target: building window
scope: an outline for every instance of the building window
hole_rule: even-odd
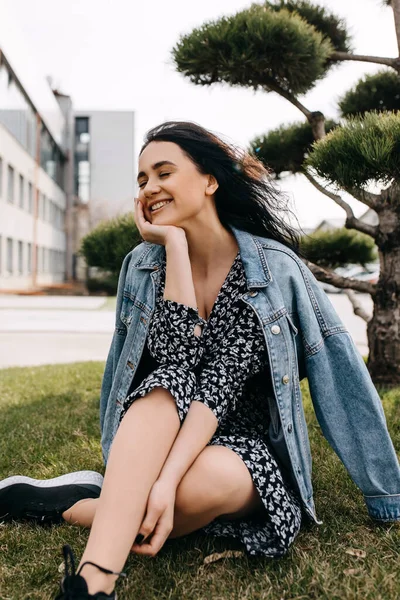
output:
[[[19,204],[20,208],[24,209],[24,178],[20,173],[19,178]]]
[[[38,217],[39,219],[43,219],[43,196],[41,192],[39,192],[38,195]]]
[[[8,173],[7,198],[10,203],[14,203],[14,170],[9,164],[8,169]]]
[[[27,243],[27,273],[30,274],[32,273],[32,245],[31,243]]]
[[[13,274],[13,241],[11,238],[7,238],[7,270],[9,274]]]
[[[23,243],[22,241],[18,241],[18,272],[21,276],[23,273]]]
[[[87,203],[90,197],[90,165],[89,148],[90,142],[89,119],[88,117],[76,117],[75,122],[75,174],[74,189],[75,195],[79,197],[81,201]]]
[[[48,248],[44,248],[43,267],[44,272],[49,272],[49,250]]]
[[[65,160],[58,147],[45,127],[42,126],[40,142],[41,140],[40,149],[40,161],[42,167],[51,178],[55,180],[58,185],[62,188],[64,183],[63,180]]]
[[[30,214],[33,214],[33,187],[31,182],[28,182],[28,210]]]
[[[39,246],[37,248],[37,271],[38,273],[42,273],[42,269],[43,265],[42,264],[43,248]]]
[[[1,101],[0,122],[22,145],[29,153],[33,157],[35,157],[36,147],[36,116],[32,106],[25,95],[20,85],[17,81],[3,55],[0,58],[0,95]]]

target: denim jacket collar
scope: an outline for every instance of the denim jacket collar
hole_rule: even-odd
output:
[[[272,280],[272,276],[266,259],[262,241],[258,237],[229,225],[238,243],[241,259],[245,273],[248,289],[266,287]],[[160,267],[162,260],[165,256],[165,246],[144,242],[145,246],[144,250],[133,266],[139,269],[146,269],[153,270]]]

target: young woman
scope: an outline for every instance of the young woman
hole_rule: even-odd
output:
[[[307,375],[315,411],[323,432],[363,494],[370,517],[382,521],[400,520],[400,468],[388,431],[381,402],[360,354],[323,291],[301,259],[296,234],[282,219],[285,203],[273,187],[262,164],[194,123],[167,122],[150,131],[140,152],[135,221],[144,241],[125,257],[119,280],[115,330],[102,382],[100,410],[105,477],[85,471],[45,482],[13,477],[0,483],[0,514],[46,521],[62,520],[92,527],[78,572],[69,572],[71,548],[64,546],[67,571],[58,598],[115,598],[114,585],[130,551],[154,557],[168,539],[198,531],[240,539],[249,555],[284,556],[306,518],[320,525],[315,512],[311,481],[311,457],[299,382]]]

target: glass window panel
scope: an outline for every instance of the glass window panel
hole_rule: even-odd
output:
[[[24,208],[24,178],[20,173],[19,178],[19,204],[20,208]]]
[[[11,238],[7,238],[7,270],[11,275],[13,272],[13,241]]]
[[[30,214],[33,214],[33,187],[31,182],[28,182],[28,210]]]
[[[23,243],[22,241],[18,241],[18,273],[21,274],[23,273]]]
[[[14,203],[14,170],[9,164],[8,166],[8,172],[7,193],[7,198],[10,203]]]
[[[27,245],[27,273],[30,274],[31,274],[32,270],[32,245],[33,244],[29,243]]]

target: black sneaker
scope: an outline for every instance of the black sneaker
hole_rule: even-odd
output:
[[[86,564],[90,564],[96,567],[105,573],[126,577],[126,574],[122,572],[120,573],[112,571],[89,561],[84,562],[76,574],[75,569],[75,562],[72,550],[69,545],[63,545],[63,551],[66,575],[60,583],[60,592],[55,598],[55,600],[117,600],[117,595],[114,590],[110,595],[100,591],[93,595],[89,594],[86,581],[79,573]]]
[[[38,480],[23,476],[14,476],[0,481],[0,522],[15,520],[27,520],[46,525],[63,522],[62,513],[78,501],[87,498],[99,498],[103,481],[102,475],[93,471],[78,471],[47,480]]]

